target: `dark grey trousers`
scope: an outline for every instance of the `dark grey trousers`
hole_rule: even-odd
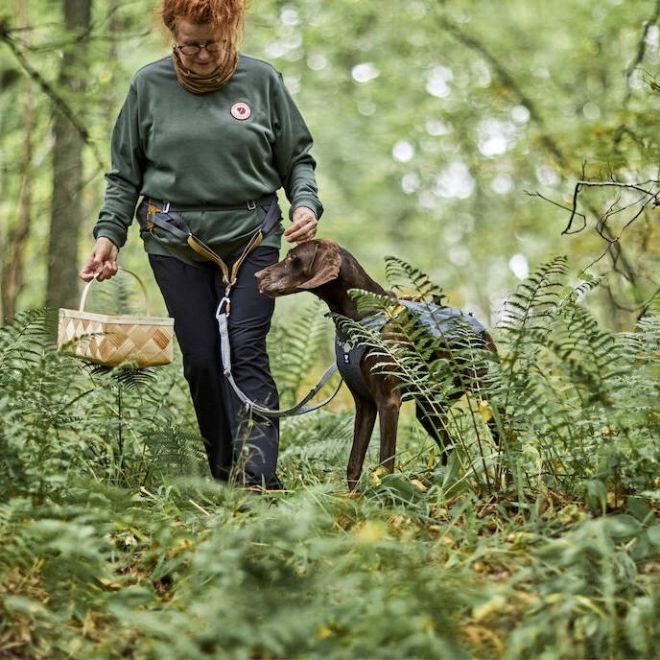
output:
[[[228,480],[234,466],[239,483],[264,485],[272,489],[279,486],[276,474],[279,432],[278,422],[260,417],[249,418],[222,373],[218,328],[215,316],[217,306],[224,293],[220,269],[210,262],[190,265],[174,257],[150,255],[149,260],[169,313],[174,319],[174,328],[183,357],[184,374],[189,385],[200,431],[203,438],[212,475],[219,480]],[[259,294],[254,274],[259,270],[278,261],[278,249],[260,246],[251,253],[239,269],[237,280],[231,295],[231,311],[228,319],[233,375],[238,386],[250,399],[275,409],[279,404],[277,390],[271,374],[266,349],[266,339],[274,309],[274,300]]]

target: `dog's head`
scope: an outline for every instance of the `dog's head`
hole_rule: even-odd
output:
[[[311,291],[337,278],[341,267],[341,256],[339,247],[335,242],[325,239],[316,239],[302,243],[291,250],[283,260],[256,273],[257,280],[260,292],[272,297],[288,295],[305,291]]]

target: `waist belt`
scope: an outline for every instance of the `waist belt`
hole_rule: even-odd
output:
[[[186,206],[180,205],[173,205],[169,202],[157,200],[147,197],[143,198],[143,203],[155,208],[159,212],[172,212],[176,213],[210,211],[254,210],[259,206],[267,211],[270,204],[274,199],[277,203],[277,197],[275,193],[269,193],[257,199],[237,204],[208,206],[210,205],[190,205]]]
[[[145,228],[153,235],[152,230],[156,227],[168,232],[185,243],[198,254],[218,265],[222,273],[223,281],[227,289],[226,297],[235,283],[238,271],[243,262],[250,252],[260,245],[264,238],[281,221],[281,212],[276,195],[272,193],[240,205],[212,207],[204,206],[174,206],[167,202],[145,198],[138,209],[138,216],[145,220]],[[233,263],[230,269],[222,258],[211,248],[191,232],[181,213],[193,211],[254,210],[259,206],[267,213],[261,225],[248,240],[240,255]]]

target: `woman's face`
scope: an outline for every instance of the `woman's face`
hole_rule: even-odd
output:
[[[208,45],[211,49],[218,48],[209,52],[206,47],[201,49],[195,54],[187,54],[178,47],[178,52],[184,66],[194,73],[201,75],[209,74],[218,67],[223,58],[224,44],[221,30],[205,23],[200,24],[192,23],[184,18],[177,16],[173,33],[174,40],[177,46],[199,46]]]

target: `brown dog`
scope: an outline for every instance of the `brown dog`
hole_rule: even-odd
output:
[[[330,311],[356,321],[363,321],[367,313],[358,311],[356,301],[347,293],[352,289],[362,289],[376,294],[393,296],[370,277],[350,253],[330,240],[318,239],[303,243],[292,249],[282,261],[256,273],[260,292],[275,297],[309,291],[325,301]],[[380,421],[380,463],[389,472],[393,472],[399,412],[405,392],[401,387],[401,382],[390,369],[385,375],[382,370],[383,356],[376,357],[366,352],[360,360],[359,368],[364,386],[356,385],[345,379],[354,399],[356,411],[353,443],[347,468],[348,486],[354,491],[360,477],[366,452],[377,414]],[[445,425],[446,409],[439,410],[437,402],[424,401],[416,395],[416,414],[418,419],[443,450],[443,462],[447,462],[445,450],[450,441]],[[495,345],[489,335],[482,329],[483,348],[496,353]],[[470,389],[476,391],[485,389],[473,373]],[[496,423],[491,419],[488,423],[493,439],[498,442]],[[448,397],[447,404],[464,394],[464,391],[455,391]],[[462,378],[455,382],[461,387]],[[388,332],[387,325],[381,332]],[[373,369],[378,364],[382,369]]]

